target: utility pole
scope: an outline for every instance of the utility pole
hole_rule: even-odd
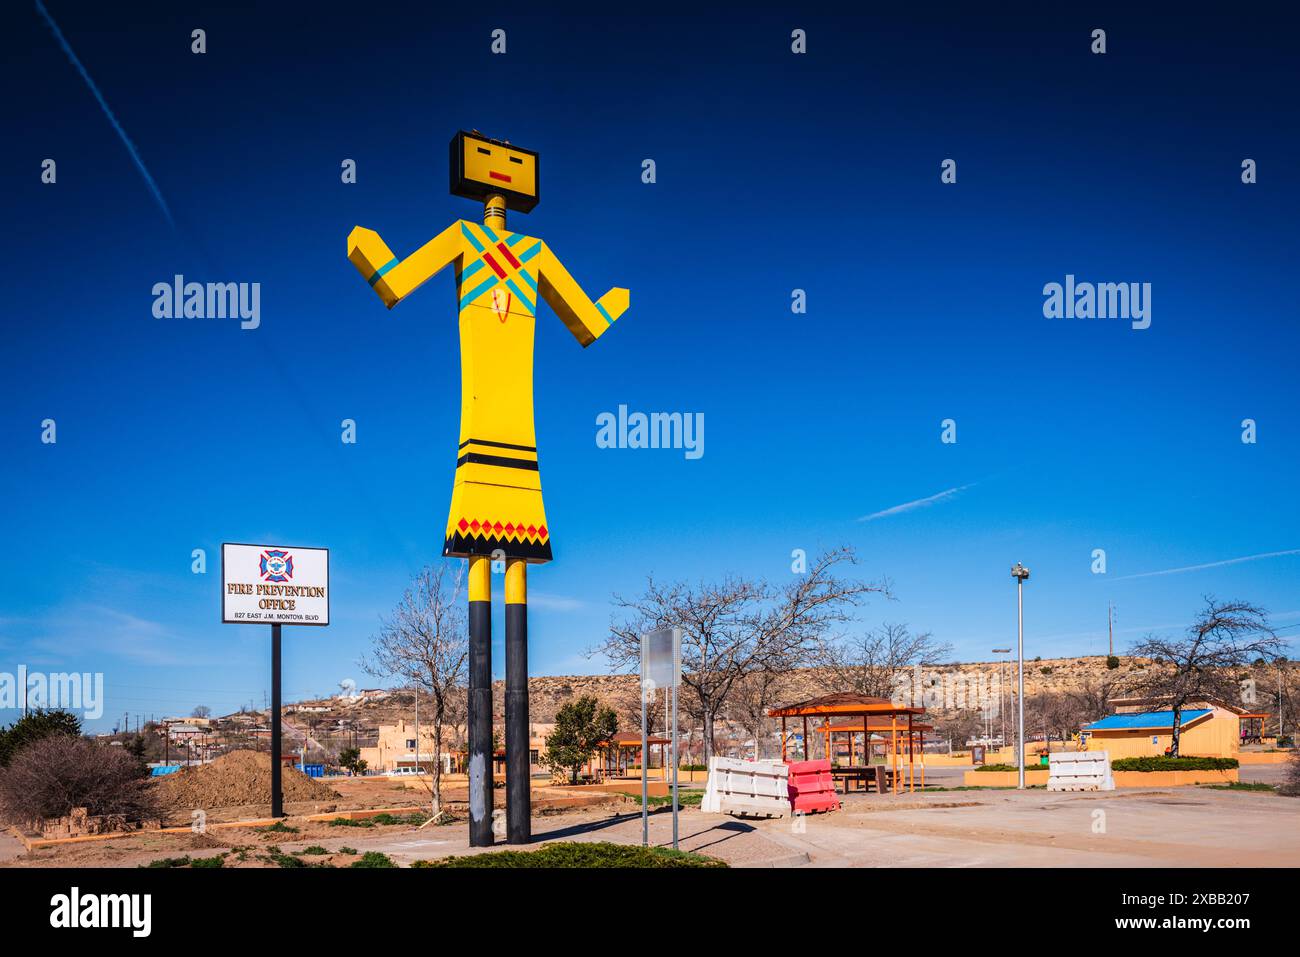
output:
[[[1113,636],[1113,602],[1108,604],[1108,657],[1114,657]]]

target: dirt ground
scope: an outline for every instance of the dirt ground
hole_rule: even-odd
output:
[[[1054,793],[1043,790],[951,791],[909,795],[850,795],[838,812],[805,816],[801,821],[738,819],[688,808],[680,812],[680,847],[721,858],[738,867],[966,867],[977,866],[1080,867],[1267,867],[1300,865],[1300,801],[1266,793],[1188,787],[1091,793]],[[7,862],[9,866],[136,866],[166,857],[208,857],[225,851],[227,867],[285,866],[278,853],[308,862],[347,866],[359,854],[378,850],[402,865],[449,855],[484,852],[468,847],[468,829],[462,817],[452,823],[418,829],[410,825],[340,826],[292,817],[284,822],[296,832],[267,832],[248,828],[213,830],[205,834],[139,834],[126,838],[40,850]],[[619,796],[582,794],[589,807],[568,807],[578,796],[542,787],[534,790],[533,844],[556,840],[641,842],[640,803]],[[661,808],[650,815],[651,842],[671,844],[671,814]],[[381,807],[388,790],[365,783],[354,796]],[[327,854],[294,854],[310,847],[326,849]]]
[[[443,805],[453,817],[451,824],[431,825],[419,832],[413,824],[384,824],[362,821],[349,824],[307,820],[310,815],[381,808],[394,810],[395,815],[428,813],[428,791],[385,778],[372,777],[329,781],[340,798],[324,802],[286,802],[283,829],[267,830],[264,823],[245,827],[210,829],[206,833],[142,831],[116,838],[54,845],[27,852],[19,841],[7,834],[0,835],[0,867],[136,867],[162,858],[207,857],[226,852],[225,867],[283,866],[267,858],[278,848],[300,849],[325,844],[332,849],[355,845],[360,839],[453,829],[467,832],[467,788],[444,788]],[[533,815],[540,821],[581,808],[594,808],[609,816],[615,809],[635,806],[631,799],[620,795],[584,793],[576,795],[557,788],[539,787],[532,790]],[[207,824],[266,820],[271,812],[268,804],[205,809]],[[175,810],[164,823],[168,826],[191,826],[190,812]],[[303,857],[304,862],[346,865],[349,860],[315,855]],[[505,788],[495,789],[495,806],[504,807]]]

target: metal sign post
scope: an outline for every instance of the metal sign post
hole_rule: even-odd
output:
[[[646,757],[648,746],[647,723],[647,709],[646,702],[647,696],[653,694],[653,686],[643,675],[641,683],[641,753],[642,803],[643,847],[648,845],[648,771]]]
[[[673,848],[678,846],[677,690],[681,667],[680,662],[681,628],[662,628],[641,636],[642,733],[642,793],[643,845],[648,845],[648,773],[646,757],[648,746],[646,727],[646,700],[659,687],[671,690],[672,706],[671,739],[671,758],[673,769],[671,795],[673,830]]]
[[[281,653],[283,624],[327,626],[329,622],[330,600],[327,549],[222,543],[222,623],[251,624],[271,624],[271,700],[270,704],[271,768],[271,817],[284,817],[282,784]],[[304,772],[307,742],[304,737],[303,750]]]
[[[271,789],[271,817],[276,818],[283,817],[281,732],[281,623],[273,623],[271,627],[271,646],[272,650],[271,671]]]

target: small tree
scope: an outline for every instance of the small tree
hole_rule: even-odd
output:
[[[1131,654],[1151,659],[1157,666],[1144,673],[1137,686],[1141,693],[1167,700],[1173,713],[1171,756],[1179,755],[1182,712],[1189,702],[1210,697],[1231,701],[1240,694],[1235,673],[1249,662],[1263,656],[1276,657],[1285,647],[1271,628],[1265,610],[1243,601],[1219,601],[1207,595],[1204,607],[1180,640],[1149,636],[1133,647]]]
[[[338,766],[356,775],[364,774],[369,764],[361,758],[359,748],[349,747],[341,750],[338,757]]]
[[[441,815],[442,756],[444,741],[444,727],[455,690],[465,679],[468,654],[468,637],[460,573],[453,580],[445,562],[420,571],[389,619],[383,621],[378,635],[374,637],[371,657],[362,662],[362,667],[374,676],[399,676],[413,682],[416,696],[423,690],[431,699],[434,757],[431,780],[433,814]],[[418,766],[420,743],[417,739],[415,748]]]
[[[555,728],[546,739],[545,763],[555,771],[568,770],[571,775],[571,783],[576,784],[578,771],[597,751],[601,743],[610,741],[618,729],[617,715],[612,709],[602,705],[594,696],[586,695],[565,704],[556,713]]]
[[[36,709],[26,713],[10,726],[0,730],[0,767],[8,766],[14,757],[26,746],[50,736],[79,737],[81,733],[80,719],[69,711],[55,709]]]
[[[195,718],[205,719],[211,716],[211,709],[207,706],[201,705],[195,707],[192,711],[191,716]]]

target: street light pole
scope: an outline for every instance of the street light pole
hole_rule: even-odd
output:
[[[1012,576],[1017,580],[1018,632],[1017,716],[1017,742],[1016,749],[1018,780],[1018,789],[1025,789],[1025,772],[1024,768],[1025,752],[1024,709],[1024,660],[1023,637],[1023,584],[1030,576],[1029,570],[1018,561],[1011,571]]]

